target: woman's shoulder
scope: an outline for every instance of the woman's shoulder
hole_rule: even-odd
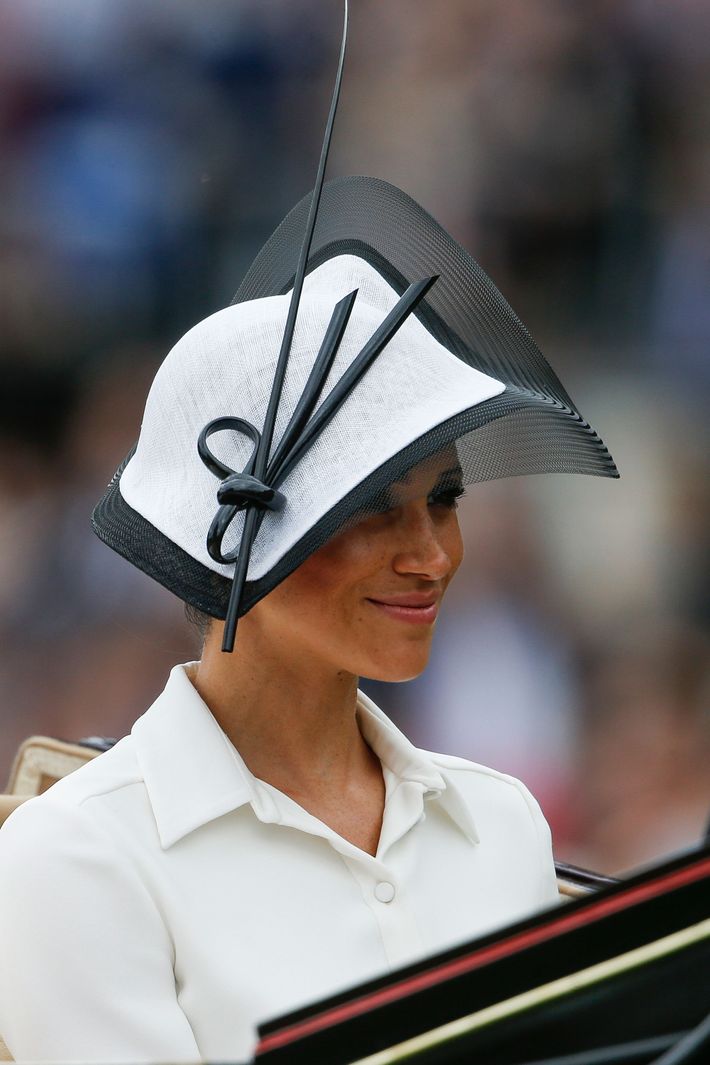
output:
[[[533,822],[537,835],[545,838],[549,836],[549,830],[538,804],[526,786],[515,777],[462,757],[425,750],[414,745],[367,694],[359,690],[358,695],[359,708],[365,712],[370,723],[369,735],[376,740],[379,732],[386,734],[387,742],[395,747],[406,759],[408,755],[441,774],[460,796],[475,821],[491,819],[495,823],[508,825],[516,822]]]
[[[440,771],[445,781],[453,786],[473,823],[480,844],[484,847],[494,847],[499,856],[504,851],[514,856],[520,867],[528,869],[539,868],[539,897],[543,904],[555,903],[558,897],[550,828],[538,803],[524,783],[513,776],[463,758],[442,754],[427,752],[432,762]]]
[[[519,791],[528,792],[523,782],[516,777],[477,762],[458,756],[436,752],[421,750],[424,754],[442,770],[456,774],[459,780],[469,779],[480,783],[484,782],[490,785],[504,785]]]
[[[503,785],[519,790],[528,790],[518,778],[506,773],[462,757],[423,749],[419,747],[420,752],[429,759],[443,771],[456,774],[459,781],[467,779],[474,781]]]
[[[55,853],[58,847],[70,842],[75,847],[87,836],[99,831],[104,814],[119,806],[125,810],[136,805],[143,784],[131,737],[127,736],[108,751],[91,760],[54,784],[45,792],[22,803],[7,819],[0,830],[0,864],[17,852],[17,856],[34,851],[36,858],[48,851]]]
[[[454,783],[470,804],[475,817],[476,810],[480,818],[484,811],[494,809],[498,814],[506,808],[512,813],[523,813],[532,820],[537,830],[547,834],[549,830],[539,804],[525,784],[516,777],[462,757],[427,751],[425,753],[439,770]]]

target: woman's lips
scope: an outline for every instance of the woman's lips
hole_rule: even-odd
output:
[[[400,601],[390,600],[379,600],[371,598],[367,600],[381,612],[394,619],[411,624],[432,624],[436,619],[438,612],[439,604],[438,600],[417,603],[414,598]]]

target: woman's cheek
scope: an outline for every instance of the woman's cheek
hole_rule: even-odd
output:
[[[354,529],[345,531],[313,555],[300,567],[305,577],[321,587],[340,587],[344,589],[374,574],[386,564],[387,553],[377,530],[359,526]]]

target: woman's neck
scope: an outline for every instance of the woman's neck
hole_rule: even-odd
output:
[[[373,855],[377,852],[385,801],[385,789],[380,762],[361,736],[356,717],[357,678],[347,672],[337,671],[289,640],[281,646],[259,637],[257,623],[240,625],[238,645],[232,654],[221,653],[222,624],[212,624],[199,665],[191,680],[254,776],[274,786],[355,846]]]
[[[336,670],[294,648],[276,647],[257,639],[248,624],[241,624],[236,648],[232,655],[220,652],[222,624],[212,624],[201,659],[191,681],[254,775],[295,798],[346,788],[372,774],[374,756],[362,738],[356,719],[357,677]],[[379,761],[375,768],[380,777]]]

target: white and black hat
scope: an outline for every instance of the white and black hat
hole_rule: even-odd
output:
[[[258,255],[231,304],[192,328],[168,354],[151,387],[138,442],[119,468],[94,513],[94,530],[107,544],[194,607],[216,618],[231,618],[224,649],[231,649],[235,621],[337,532],[366,511],[391,505],[390,487],[423,461],[441,453],[452,457],[450,478],[463,484],[525,473],[560,472],[619,476],[606,446],[578,411],[518,317],[473,258],[407,194],[379,179],[352,177],[321,184],[342,69],[343,52],[315,191],[293,209]]]

